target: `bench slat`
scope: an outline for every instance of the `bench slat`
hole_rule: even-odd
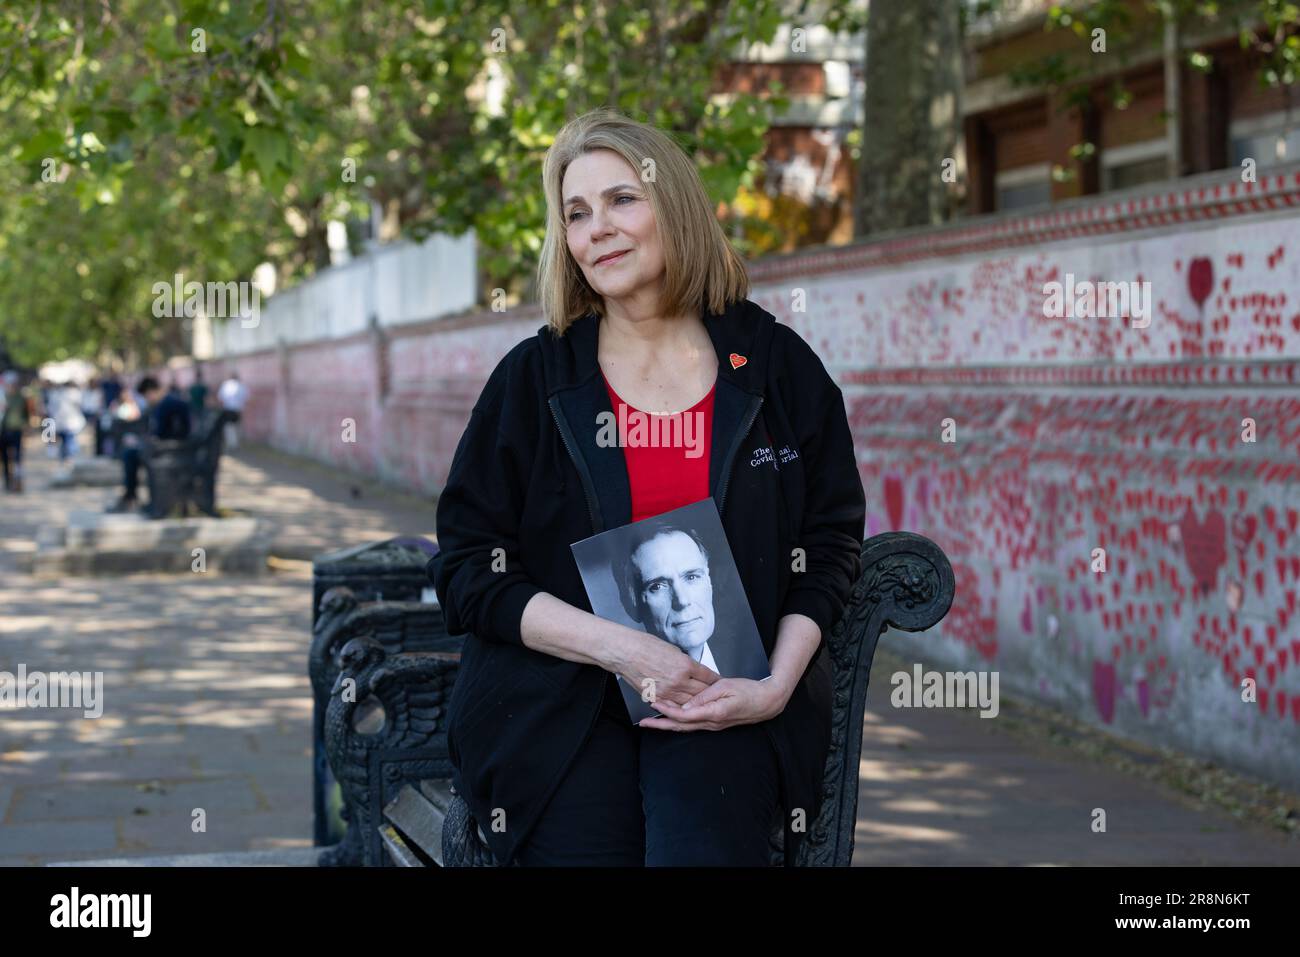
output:
[[[406,841],[413,843],[430,858],[442,867],[442,827],[446,815],[445,804],[441,807],[423,793],[410,785],[405,785],[399,792],[398,796],[384,808],[384,817],[395,825]],[[403,860],[397,859],[398,864],[403,864]],[[410,849],[405,849],[409,855]]]
[[[450,779],[427,779],[419,781],[419,787],[424,796],[445,816],[450,807],[452,798],[451,783]]]
[[[403,867],[424,867],[423,863],[409,848],[398,832],[389,824],[385,823],[378,828],[381,841],[396,864]]]

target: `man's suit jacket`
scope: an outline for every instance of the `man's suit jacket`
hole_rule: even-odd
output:
[[[725,630],[715,627],[714,635],[708,641],[708,647],[717,664],[717,672],[724,677],[746,677],[758,680],[769,675],[767,657],[757,632],[750,634],[739,628]]]

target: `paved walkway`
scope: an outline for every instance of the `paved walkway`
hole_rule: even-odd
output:
[[[0,670],[104,671],[104,715],[93,721],[67,710],[0,710],[0,865],[166,853],[198,853],[311,845],[310,692],[306,669],[311,593],[309,564],[292,560],[258,578],[201,575],[34,579],[18,571],[20,554],[33,550],[36,528],[77,508],[98,509],[115,497],[114,489],[44,489],[55,467],[29,443],[27,493],[0,498]],[[275,554],[297,558],[398,534],[433,534],[432,503],[265,449],[245,449],[222,461],[219,502],[270,519],[276,528]],[[193,812],[206,812],[206,832],[192,830]]]
[[[1264,824],[1262,818],[1275,817],[1279,801],[1300,814],[1300,798],[1185,758],[1169,758],[1151,750],[1127,744],[1051,712],[1001,695],[997,719],[981,719],[976,711],[892,708],[889,676],[897,670],[910,671],[916,658],[896,656],[908,639],[896,633],[875,658],[866,709],[854,864],[875,865],[1300,865],[1300,834]],[[1095,807],[1106,811],[1106,833],[1094,833],[1091,827]],[[1197,798],[1213,794],[1216,805]]]
[[[104,671],[105,715],[95,721],[61,710],[0,712],[0,864],[35,864],[63,860],[307,847],[310,843],[310,698],[306,662],[310,607],[310,567],[290,560],[257,579],[201,575],[35,579],[18,572],[18,554],[32,550],[36,528],[76,508],[99,508],[114,494],[108,489],[43,490],[53,464],[29,453],[29,492],[19,499],[0,496],[0,669]],[[1003,718],[988,722],[966,713],[891,709],[887,675],[903,662],[881,657],[867,706],[855,864],[1051,864],[1300,863],[1300,844],[1293,835],[1199,805],[1178,790],[1140,777],[1036,733],[1049,722],[1003,698]],[[245,447],[222,463],[221,502],[274,521],[277,555],[296,558],[397,534],[433,534],[433,503],[266,449]],[[1108,833],[1094,835],[1089,826],[1094,806],[1108,809]],[[196,833],[191,826],[196,808],[206,813],[206,831]]]

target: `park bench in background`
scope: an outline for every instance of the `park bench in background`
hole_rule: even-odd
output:
[[[142,437],[142,460],[147,472],[150,497],[148,513],[152,518],[164,518],[173,516],[188,517],[193,509],[205,515],[217,518],[216,495],[216,477],[223,446],[224,426],[234,418],[230,411],[212,411],[200,416],[188,438],[176,440]]]
[[[197,426],[185,440],[163,440],[148,436],[146,419],[114,422],[112,434],[117,444],[133,443],[146,471],[150,499],[146,508],[127,509],[123,500],[103,511],[72,509],[64,521],[40,525],[36,538],[36,548],[26,560],[26,567],[40,576],[120,574],[205,571],[256,575],[266,568],[273,530],[270,523],[253,515],[218,514],[215,491],[224,428],[231,413],[214,410],[200,417]],[[114,461],[119,483],[124,479],[120,458]]]
[[[142,443],[147,433],[148,421],[146,417],[129,420],[118,418],[114,416],[108,436],[112,457],[120,461],[122,451],[126,444],[126,436],[134,436],[136,441]]]
[[[328,759],[345,791],[356,802],[348,829],[361,828],[362,863],[368,866],[492,866],[496,864],[467,805],[451,788],[446,742],[446,709],[459,660],[458,638],[437,639],[436,648],[415,652],[391,650],[378,636],[356,635],[338,647],[336,688],[349,678],[355,682],[354,702],[332,693],[328,703],[325,734]],[[887,626],[914,633],[933,627],[946,615],[954,596],[953,570],[940,547],[913,532],[888,532],[871,537],[862,546],[863,570],[844,615],[827,637],[833,676],[832,742],[825,770],[822,805],[793,863],[799,866],[848,866],[852,856],[857,813],[859,761],[869,671],[879,637]],[[773,864],[784,863],[784,820],[773,821],[772,844]]]

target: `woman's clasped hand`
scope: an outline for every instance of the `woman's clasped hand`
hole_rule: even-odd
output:
[[[678,731],[722,730],[729,727],[761,722],[779,715],[788,701],[789,693],[775,676],[761,681],[743,678],[723,678],[670,643],[645,635],[636,635],[612,670],[642,694],[664,717],[647,718],[638,723],[639,727]]]
[[[789,694],[774,678],[759,680],[740,678],[720,678],[680,707],[671,701],[655,700],[654,705],[665,717],[645,719],[638,723],[640,727],[679,731],[720,730],[733,726],[757,723],[776,717],[784,710]]]

